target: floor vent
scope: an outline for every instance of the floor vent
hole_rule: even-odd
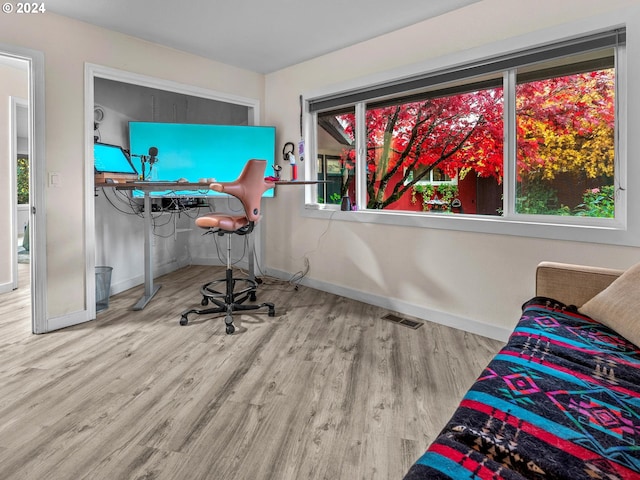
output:
[[[416,329],[423,325],[423,322],[412,320],[405,318],[392,314],[388,314],[384,316],[383,315],[382,319],[386,320],[409,327],[413,329]]]

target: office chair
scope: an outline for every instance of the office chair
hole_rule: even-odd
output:
[[[194,313],[199,315],[217,313],[226,313],[225,321],[227,334],[232,334],[235,330],[232,313],[236,311],[254,310],[267,307],[269,316],[273,317],[275,313],[274,303],[244,304],[245,300],[256,301],[257,282],[252,278],[237,278],[233,276],[231,264],[231,234],[246,235],[252,232],[260,217],[261,196],[264,192],[276,185],[263,179],[267,161],[253,159],[248,161],[239,177],[234,182],[213,183],[209,186],[213,190],[231,195],[239,199],[244,209],[244,215],[233,215],[218,213],[210,213],[197,218],[195,222],[197,226],[207,230],[206,234],[227,235],[227,255],[226,275],[224,279],[220,279],[204,284],[200,290],[202,297],[201,305],[205,307],[211,302],[217,306],[200,310],[193,308],[182,313],[180,325],[188,325],[188,315]],[[219,291],[215,288],[220,284],[224,284],[224,291]],[[236,289],[236,283],[243,283],[245,288]]]

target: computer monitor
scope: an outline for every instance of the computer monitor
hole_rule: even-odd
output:
[[[156,179],[162,181],[175,181],[181,178],[196,184],[203,178],[212,179],[221,182],[233,181],[238,177],[247,161],[254,158],[266,160],[268,168],[275,163],[275,126],[214,125],[210,124],[189,124],[129,121],[130,149],[132,155],[146,155],[153,146],[157,151],[157,162],[153,166]],[[214,196],[223,194],[207,189],[200,191],[152,191],[150,196]],[[262,194],[266,197],[273,196],[273,188]],[[142,196],[143,192],[133,191],[133,197]]]
[[[135,178],[138,174],[136,169],[123,149],[119,146],[102,143],[94,143],[94,168],[96,174],[108,174],[131,175]]]

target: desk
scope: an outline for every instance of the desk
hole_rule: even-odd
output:
[[[131,181],[123,183],[96,183],[94,187],[108,187],[127,191],[139,190],[144,193],[143,202],[144,216],[144,292],[142,296],[133,307],[133,310],[142,310],[156,294],[162,285],[154,285],[153,262],[153,241],[152,236],[153,234],[151,198],[151,192],[168,190],[179,191],[186,191],[209,190],[209,183],[190,183],[135,181]]]
[[[143,202],[144,214],[144,292],[142,296],[133,307],[133,310],[142,310],[151,300],[162,286],[154,285],[153,262],[153,233],[151,211],[151,192],[170,190],[178,192],[187,191],[209,190],[210,183],[184,183],[160,181],[156,182],[146,181],[130,181],[123,183],[95,183],[95,187],[106,187],[130,191],[139,190],[144,193]],[[254,266],[254,236],[249,234],[249,253],[248,264],[249,278],[255,281]],[[274,185],[301,185],[319,183],[318,181],[276,181]]]

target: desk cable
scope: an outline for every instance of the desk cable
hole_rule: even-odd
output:
[[[167,210],[159,212],[149,212],[152,220],[152,231],[153,235],[159,238],[169,238],[175,234],[175,230],[166,234],[160,234],[155,230],[172,222],[175,214],[183,214],[192,219],[196,219],[201,208],[207,208],[211,211],[213,211],[211,204],[205,206],[201,206],[185,208],[179,208],[175,210]],[[118,212],[127,215],[135,215],[144,219],[145,212],[142,210],[142,206],[126,193],[115,189],[105,189],[103,186],[101,189],[107,202]],[[115,192],[114,195],[116,200],[127,208],[125,209],[117,204],[106,191],[111,190]],[[159,224],[158,220],[162,215],[167,213],[170,214],[165,222]],[[189,212],[192,210],[196,211],[193,215]]]
[[[102,186],[101,190],[105,198],[112,207],[119,212],[128,215],[136,215],[140,216],[139,212],[137,212],[134,206],[129,197],[123,197],[122,193],[116,190],[115,191],[115,195],[118,200],[125,205],[128,206],[131,211],[127,211],[123,210],[116,205],[112,200],[107,193],[105,188]],[[125,198],[129,201],[124,201],[123,198]],[[112,188],[108,190],[113,190]]]

